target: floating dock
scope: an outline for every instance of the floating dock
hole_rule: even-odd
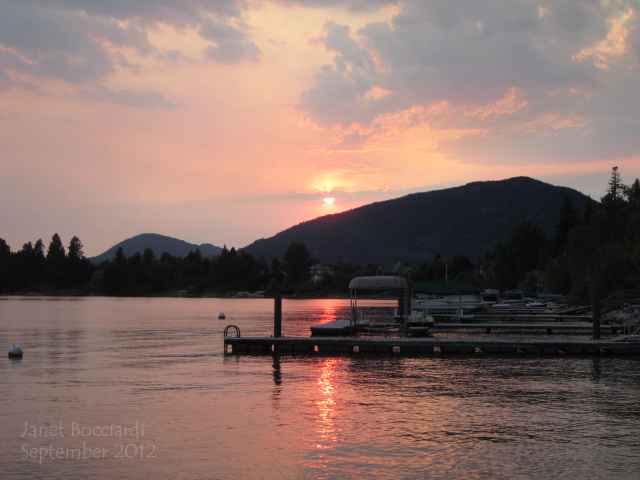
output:
[[[566,323],[456,323],[438,322],[433,325],[429,326],[427,330],[432,333],[458,331],[474,331],[488,333],[500,331],[521,332],[541,331],[550,334],[554,332],[571,333],[587,333],[593,331],[593,325],[589,323],[576,323],[572,324]],[[349,320],[338,320],[327,323],[310,327],[312,337],[323,336],[346,336],[351,335],[352,331]],[[602,333],[614,334],[623,332],[623,326],[607,325],[601,325],[600,329]],[[353,326],[356,334],[376,329],[379,325],[358,324]],[[389,324],[388,328],[401,328],[401,324],[393,325]],[[418,329],[409,328],[410,331]]]
[[[428,336],[428,332],[481,329],[488,333],[501,329],[521,332],[538,330],[573,332],[593,331],[593,325],[588,323],[569,324],[560,322],[557,315],[544,320],[555,319],[557,323],[439,323],[434,325],[413,327],[408,325],[405,333],[422,335],[421,337],[411,336],[378,336],[354,335],[350,320],[340,320],[311,327],[312,337],[282,337],[281,332],[281,297],[276,297],[274,305],[274,335],[270,337],[241,337],[240,329],[232,324],[225,328],[223,338],[225,355],[255,354],[260,355],[371,355],[388,355],[433,356],[452,354],[475,355],[560,356],[617,356],[640,357],[640,335],[631,335],[613,340],[540,338],[528,339],[475,337],[471,338],[440,338]],[[607,325],[599,325],[598,332],[616,333],[621,331],[622,327]],[[371,324],[360,323],[355,328],[371,328]],[[233,331],[235,336],[229,335]]]
[[[351,325],[349,320],[336,320],[323,324],[315,325],[310,327],[311,335],[314,336],[345,336],[351,334]]]
[[[584,321],[588,322],[592,321],[592,315],[571,315],[552,313],[530,312],[507,312],[489,313],[485,312],[468,314],[469,323],[480,323],[488,321],[518,321],[522,322],[531,321],[553,321],[557,322],[564,321]],[[454,314],[436,314],[433,315],[436,320],[449,320],[459,318]]]
[[[438,323],[430,328],[430,332],[463,331],[482,331],[486,333],[491,333],[495,331],[545,331],[549,334],[554,332],[571,333],[571,332],[584,334],[593,331],[593,325],[584,323],[580,324],[571,324],[555,323],[551,324],[535,323],[529,323],[525,324],[519,323],[481,323]],[[602,333],[608,333],[613,334],[620,333],[624,330],[622,326],[608,325],[601,325],[600,329]]]
[[[453,339],[431,338],[378,337],[224,337],[225,354],[259,354],[266,355],[281,354],[332,355],[359,355],[370,354],[393,355],[437,355],[456,354],[479,355],[526,355],[531,356],[544,355],[565,356],[569,355],[586,356],[640,356],[640,342],[634,341],[545,339],[518,340],[512,339]]]

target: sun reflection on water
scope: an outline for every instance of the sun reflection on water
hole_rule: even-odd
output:
[[[329,323],[334,321],[338,319],[339,308],[341,304],[333,300],[329,299],[330,300],[323,301],[321,307],[321,315],[320,313],[321,324]]]
[[[319,441],[316,445],[316,449],[328,449],[339,440],[339,428],[336,427],[335,420],[337,412],[335,395],[336,395],[335,385],[336,367],[340,359],[336,358],[332,358],[324,360],[320,369],[320,375],[317,381],[319,396],[316,402],[318,409],[318,425]]]

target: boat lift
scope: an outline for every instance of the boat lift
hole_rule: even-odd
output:
[[[403,278],[395,276],[368,276],[366,277],[357,277],[351,280],[349,285],[350,293],[350,329],[352,333],[363,328],[357,307],[358,297],[358,292],[375,290],[378,291],[394,291],[397,295],[398,303],[393,321],[388,323],[379,325],[373,324],[367,327],[367,330],[382,331],[394,328],[405,327],[411,302],[409,286]]]

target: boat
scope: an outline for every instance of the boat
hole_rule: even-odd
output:
[[[453,314],[461,318],[466,313],[472,313],[484,309],[487,304],[483,299],[482,290],[472,284],[464,282],[418,282],[412,286],[414,297],[413,304],[418,307],[426,309],[431,313],[448,314]]]

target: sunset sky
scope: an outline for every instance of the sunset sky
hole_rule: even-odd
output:
[[[74,234],[82,240],[86,256],[98,255],[116,243],[141,233],[159,233],[192,242],[239,248],[306,220],[410,193],[525,175],[553,184],[572,187],[598,200],[604,195],[612,166],[618,166],[624,184],[640,176],[640,1],[577,0],[423,0],[412,2],[316,0],[0,0],[0,234],[15,251],[41,237],[47,246],[53,233],[59,233],[66,247]]]

